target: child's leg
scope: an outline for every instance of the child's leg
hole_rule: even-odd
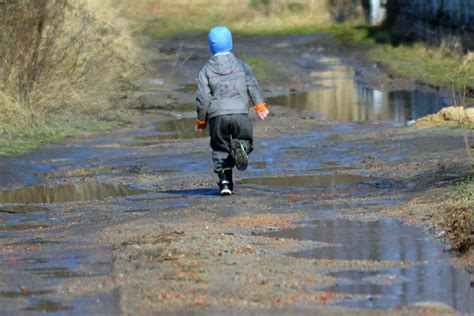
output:
[[[236,165],[237,169],[242,171],[247,169],[248,163],[248,155],[253,149],[253,140],[252,125],[250,119],[247,115],[240,114],[238,115],[232,115],[231,124],[231,134],[232,138],[231,143],[231,153]]]
[[[211,139],[212,156],[214,167],[214,171],[218,173],[231,169],[235,166],[235,162],[230,154],[231,150],[230,145],[231,137],[229,120],[229,116],[217,116],[219,117],[212,118],[209,122],[210,135]]]
[[[237,139],[245,144],[244,148],[247,155],[251,153],[254,149],[253,144],[253,133],[252,124],[249,116],[245,114],[232,115],[230,130],[231,135],[233,139]]]
[[[211,140],[212,155],[214,166],[214,171],[219,175],[219,189],[221,195],[228,195],[232,194],[233,188],[232,169],[235,165],[234,160],[230,153],[230,144],[231,138],[229,120],[228,116],[220,116],[210,120],[209,124]]]

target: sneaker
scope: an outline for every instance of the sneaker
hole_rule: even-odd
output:
[[[224,180],[227,180],[229,182],[228,186],[230,190],[231,190],[233,194],[234,192],[233,175],[232,169],[228,169],[224,171],[224,176],[225,176]]]
[[[226,180],[224,180],[219,183],[220,195],[223,196],[227,196],[232,194],[232,192],[229,186],[231,184]]]
[[[244,142],[237,139],[233,139],[231,142],[231,154],[236,164],[237,169],[241,171],[246,170],[248,165],[248,156],[246,152],[246,148],[247,146]]]

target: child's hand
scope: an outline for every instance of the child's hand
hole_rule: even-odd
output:
[[[255,106],[255,110],[258,116],[261,120],[265,120],[269,113],[269,111],[267,108],[265,103],[263,102],[261,103],[260,103]]]
[[[196,122],[194,129],[197,132],[203,132],[205,129],[207,125],[207,122],[204,120],[197,119]]]
[[[266,109],[262,111],[257,113],[258,117],[262,120],[266,120],[265,119],[268,115],[269,114],[269,110],[267,109]]]
[[[201,127],[197,125],[196,124],[194,128],[195,132],[204,132],[205,128],[206,127]]]

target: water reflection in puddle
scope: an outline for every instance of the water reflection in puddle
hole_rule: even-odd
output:
[[[159,121],[155,123],[155,134],[137,137],[137,140],[149,141],[153,140],[174,139],[185,139],[204,138],[209,136],[208,131],[200,133],[194,131],[194,127],[196,119],[194,118],[181,118],[170,120]]]
[[[121,172],[120,171],[120,170],[115,168],[109,167],[94,167],[90,168],[86,168],[67,170],[58,171],[47,173],[48,178],[49,177],[53,176],[54,177],[84,177],[100,175],[107,174],[113,174]]]
[[[330,186],[354,184],[368,182],[373,180],[373,178],[362,176],[346,174],[324,174],[322,175],[300,176],[276,177],[272,177],[250,178],[241,180],[240,183],[245,184],[268,186],[285,186],[290,187],[313,186]]]
[[[0,203],[36,204],[47,203],[53,203],[72,202],[98,200],[113,197],[125,196],[143,194],[147,192],[143,190],[132,189],[127,186],[120,185],[93,183],[82,183],[80,184],[67,184],[54,187],[42,186],[31,187],[11,190],[4,190],[0,191]]]
[[[45,290],[32,291],[25,289],[18,291],[0,291],[0,297],[7,298],[27,298],[32,297],[45,295],[53,293],[53,291]]]
[[[40,300],[38,303],[33,306],[24,309],[27,311],[30,311],[42,313],[56,313],[61,312],[72,311],[74,307],[64,305],[53,301],[47,300]]]
[[[178,112],[192,112],[196,111],[196,104],[190,103],[181,103],[183,104],[178,104],[174,105],[174,110]]]
[[[42,207],[30,205],[26,205],[22,206],[21,205],[19,206],[0,206],[0,213],[9,213],[13,214],[20,213],[41,212],[44,212],[48,210],[48,209]]]
[[[0,226],[0,235],[1,237],[1,232],[16,232],[32,230],[37,230],[46,229],[50,227],[50,225],[29,224],[22,224],[20,225],[16,225]]]
[[[197,89],[197,85],[195,84],[185,84],[174,90],[175,91],[185,93],[196,93]]]
[[[472,303],[472,292],[470,283],[474,278],[463,269],[441,264],[431,264],[427,265],[417,265],[407,268],[392,268],[376,272],[352,270],[329,274],[342,279],[336,285],[326,289],[332,292],[353,294],[354,298],[336,304],[346,306],[366,308],[389,308],[401,305],[410,305],[420,301],[441,302],[463,312],[474,312],[474,307]]]
[[[333,292],[353,294],[355,298],[336,303],[340,305],[367,308],[391,308],[401,305],[407,305],[421,301],[433,301],[445,303],[463,312],[473,312],[472,295],[471,283],[474,278],[463,269],[448,265],[428,262],[451,257],[442,243],[432,239],[419,227],[401,224],[397,221],[392,219],[383,219],[372,221],[356,221],[341,219],[318,219],[296,228],[262,234],[266,236],[304,240],[309,240],[340,245],[336,247],[320,248],[289,254],[294,257],[314,259],[353,260],[363,260],[408,262],[414,264],[410,267],[396,268],[389,268],[382,271],[361,271],[357,270],[333,272],[328,274],[338,279],[337,284],[324,290]]]
[[[332,219],[328,220],[316,220],[308,224],[297,228],[268,233],[267,236],[305,240],[311,240],[340,245],[340,247],[332,248],[323,248],[295,253],[291,256],[307,258],[323,259],[354,260],[417,261],[444,258],[449,257],[442,243],[431,240],[423,230],[416,226],[402,225],[397,220],[385,219],[374,221],[356,221],[341,219]]]
[[[250,162],[249,164],[252,168],[259,169],[263,169],[267,168],[268,164],[266,161],[253,161],[255,162]]]
[[[39,276],[49,279],[53,278],[56,279],[67,278],[71,278],[81,276],[81,274],[77,273],[66,267],[52,267],[48,268],[41,268],[29,269],[25,269],[25,271],[30,272]]]
[[[324,114],[327,119],[348,122],[371,121],[390,121],[400,125],[423,116],[437,112],[443,107],[447,105],[444,98],[438,95],[419,91],[396,91],[388,92],[367,87],[355,79],[355,70],[351,67],[343,65],[337,58],[322,58],[318,61],[327,66],[327,69],[312,73],[316,80],[326,88],[313,91],[292,94],[268,99],[269,105],[277,105],[310,112],[316,112]]]
[[[318,168],[308,169],[308,171],[315,172],[331,172],[348,171],[355,170],[358,168],[350,167],[338,166],[340,167],[332,167]]]

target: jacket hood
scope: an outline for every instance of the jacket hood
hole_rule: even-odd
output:
[[[236,57],[231,53],[226,53],[228,54],[220,54],[212,56],[208,63],[208,66],[211,71],[217,74],[221,75],[225,75],[230,73],[234,71],[239,65],[239,63]]]

